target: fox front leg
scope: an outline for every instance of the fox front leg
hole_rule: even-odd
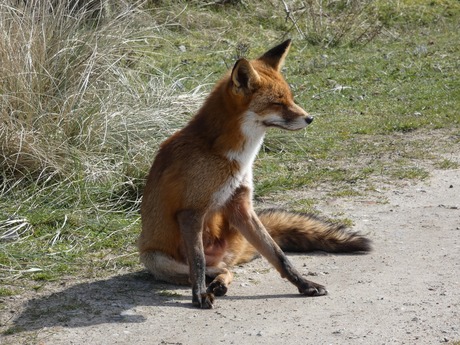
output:
[[[209,309],[213,308],[214,294],[206,291],[206,265],[202,239],[203,219],[202,213],[194,210],[184,210],[177,213],[177,218],[182,236],[184,241],[190,272],[190,279],[192,286],[192,302],[194,306],[204,309]]]
[[[255,248],[276,268],[283,278],[286,278],[297,287],[300,293],[306,296],[318,296],[327,295],[326,287],[303,278],[295,268],[281,249],[274,241],[257,216],[253,209],[250,197],[251,193],[249,187],[241,186],[235,192],[232,201],[227,207],[227,214],[230,221]]]
[[[251,211],[251,213],[246,221],[244,223],[248,226],[240,226],[239,228],[242,233],[255,248],[276,268],[283,278],[287,279],[298,288],[298,292],[306,296],[322,296],[327,294],[327,290],[324,286],[308,280],[302,277],[300,273],[295,268],[285,254],[272,239],[258,218],[255,212]]]

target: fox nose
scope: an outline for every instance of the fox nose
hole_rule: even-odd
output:
[[[311,124],[313,122],[314,118],[310,116],[307,116],[305,119],[305,120],[307,124]]]

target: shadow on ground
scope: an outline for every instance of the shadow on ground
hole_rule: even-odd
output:
[[[138,312],[139,307],[152,307],[149,315],[161,314],[164,308],[176,307],[188,309],[193,308],[191,301],[191,292],[190,288],[155,281],[148,272],[136,272],[123,275],[115,276],[108,279],[77,284],[57,292],[29,300],[20,314],[8,325],[5,334],[11,334],[54,327],[83,327],[106,323],[141,323],[145,321],[145,317]],[[259,299],[282,298],[292,298],[302,295],[296,294],[274,295],[263,294],[255,296],[226,296],[222,298],[235,299]]]
[[[54,326],[69,327],[80,327],[103,323],[139,323],[145,320],[144,316],[136,314],[132,309],[138,306],[150,306],[154,307],[161,306],[191,308],[190,297],[184,296],[177,286],[155,281],[147,272],[136,272],[123,275],[115,276],[108,279],[77,284],[54,293],[29,300],[20,315],[14,319],[10,328],[11,332],[30,331]]]

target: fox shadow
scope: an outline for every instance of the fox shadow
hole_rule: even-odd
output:
[[[107,279],[76,284],[45,296],[40,296],[27,301],[25,307],[9,326],[9,329],[15,332],[38,330],[47,327],[81,327],[104,323],[140,323],[145,321],[145,317],[136,311],[139,306],[192,308],[191,295],[184,287],[165,283],[154,280],[147,272],[141,271],[115,276]]]
[[[107,279],[76,284],[56,292],[28,300],[22,311],[11,321],[6,323],[7,329],[6,334],[38,330],[51,327],[59,327],[72,328],[90,326],[107,323],[141,323],[147,320],[141,311],[142,307],[163,308],[175,307],[195,310],[191,302],[191,288],[182,286],[174,285],[154,280],[146,271],[141,271],[115,276]],[[264,294],[255,296],[225,296],[228,300],[251,299],[288,298],[299,296],[296,294],[273,295]]]

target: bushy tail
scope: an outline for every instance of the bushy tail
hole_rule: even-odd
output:
[[[371,241],[365,237],[355,232],[348,231],[344,225],[336,224],[330,222],[324,221],[313,215],[288,212],[283,210],[275,209],[269,209],[258,212],[258,216],[261,221],[277,244],[286,252],[305,252],[319,250],[335,253],[366,252],[371,251]]]

